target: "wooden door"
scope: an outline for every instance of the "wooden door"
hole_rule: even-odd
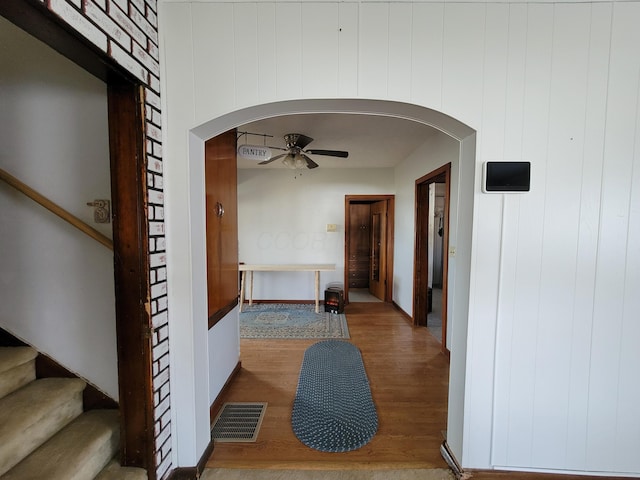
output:
[[[239,292],[238,277],[238,244],[236,130],[231,130],[205,142],[206,215],[207,274],[209,329],[237,305]]]
[[[380,201],[371,204],[371,219],[370,223],[371,227],[370,258],[369,283],[369,289],[370,293],[381,300],[385,301],[385,292],[387,273],[386,269],[387,263],[386,259],[387,243],[386,233],[387,231],[387,201]]]
[[[354,288],[369,288],[370,252],[370,243],[371,239],[370,228],[370,205],[367,203],[354,203],[349,206],[349,233],[347,242],[348,252],[348,286]]]

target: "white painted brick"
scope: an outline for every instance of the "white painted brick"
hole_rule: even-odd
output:
[[[155,406],[155,414],[154,418],[156,421],[160,419],[166,412],[170,412],[170,397],[168,397],[158,403],[154,404]]]
[[[153,155],[158,157],[161,158],[162,158],[162,144],[158,143],[154,143],[153,148]]]
[[[155,13],[157,13],[157,0],[146,0],[145,2],[149,10],[150,10]]]
[[[169,383],[165,383],[165,384],[161,386],[159,391],[160,395],[160,398],[163,399],[168,397],[170,393],[170,387]]]
[[[131,36],[126,32],[111,19],[104,10],[103,10],[91,0],[85,2],[85,12],[88,18],[94,21],[98,27],[106,33],[112,41],[114,40],[122,46],[129,52],[131,48]]]
[[[160,237],[162,238],[157,238],[157,244],[156,246],[159,252],[160,251],[166,250],[166,241],[164,237]]]
[[[157,300],[160,313],[168,308],[168,298],[166,297],[162,297]]]
[[[146,15],[142,14],[141,11],[135,8],[130,8],[130,17],[136,24],[141,30],[149,40],[157,45],[158,43],[158,39],[157,28],[148,21]],[[142,47],[147,49],[147,44],[146,40],[143,42],[139,42]]]
[[[153,175],[155,176],[154,183],[156,188],[161,189],[163,188],[163,182],[164,180],[162,176],[158,175]]]
[[[159,78],[158,78],[152,74],[149,74],[149,88],[156,92],[160,92],[160,82]]]
[[[50,9],[80,33],[84,37],[103,51],[107,53],[108,45],[107,36],[88,20],[77,10],[65,0],[50,0]]]
[[[148,190],[148,199],[149,203],[162,205],[164,202],[164,195],[162,191],[154,190]]]
[[[149,158],[148,156],[148,162],[147,167],[150,172],[161,173],[162,173],[162,165],[163,167],[162,161],[156,158]],[[155,177],[155,175],[148,175],[151,177]],[[154,148],[155,150],[155,145]]]
[[[146,132],[149,137],[155,140],[160,142],[162,140],[161,131],[159,128],[148,122],[146,124]]]
[[[114,2],[124,11],[128,11],[129,1],[127,0],[111,0]]]
[[[159,220],[163,220],[164,218],[164,208],[162,207],[156,207],[155,210],[155,218]]]
[[[163,385],[169,381],[169,371],[170,370],[166,369],[162,371],[153,379],[154,388],[156,385],[157,387],[156,389],[163,387],[161,386]]]
[[[160,222],[149,222],[149,234],[152,235],[164,235],[165,231],[164,230],[164,223]]]
[[[154,328],[158,328],[158,327],[166,325],[167,323],[168,318],[166,310],[162,312],[162,309],[160,309],[160,313],[157,314],[152,317],[152,323]],[[160,303],[159,300],[158,303]]]
[[[150,255],[150,264],[151,268],[166,266],[166,254],[164,253],[158,253],[160,254],[156,254]]]
[[[112,41],[111,41],[109,46],[110,54],[113,59],[143,82],[146,83],[148,75],[146,69],[134,59],[133,59],[129,53],[124,50],[118,45]]]
[[[147,37],[140,28],[137,27],[128,14],[128,5],[124,7],[124,11],[112,0],[110,0],[108,6],[108,14],[110,18],[124,30],[128,33],[128,35],[138,43],[142,43],[146,45]]]
[[[155,13],[152,9],[148,8],[146,12],[146,16],[150,24],[156,29],[158,25],[156,11]]]
[[[156,332],[158,336],[158,341],[162,341],[168,338],[168,325],[164,325],[156,331]]]
[[[134,8],[141,12],[144,12],[146,7],[145,2],[144,0],[130,0],[129,3],[131,12],[133,9]]]
[[[155,44],[150,42],[148,46],[148,51],[149,55],[157,61],[159,60],[159,49]]]
[[[161,110],[161,104],[159,95],[152,91],[147,88],[145,90],[146,102],[153,106],[154,107],[159,110]]]
[[[156,270],[156,274],[159,281],[167,280],[166,279],[166,268],[159,268]]]
[[[153,347],[152,352],[153,350],[153,361],[155,361],[162,356],[167,354],[168,352],[168,345],[169,345],[168,341],[165,341]],[[163,398],[162,394],[160,398]]]
[[[151,297],[154,299],[167,294],[167,286],[166,282],[161,282],[163,283],[156,284],[151,286]]]

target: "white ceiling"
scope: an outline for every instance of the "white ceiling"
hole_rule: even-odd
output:
[[[349,158],[338,158],[329,156],[309,155],[322,168],[382,168],[395,166],[423,144],[427,138],[437,132],[434,128],[411,121],[393,117],[349,114],[316,113],[275,117],[250,123],[239,127],[237,131],[260,135],[239,135],[238,144],[263,145],[285,148],[284,135],[291,133],[300,133],[315,139],[306,148],[310,149],[343,150],[349,152]],[[286,168],[279,159],[267,165],[258,166],[256,160],[248,160],[238,156],[238,168]],[[273,156],[283,152],[274,149]]]

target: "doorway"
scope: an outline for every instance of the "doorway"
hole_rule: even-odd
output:
[[[450,177],[451,165],[447,164],[416,180],[416,230],[414,280],[414,325],[427,327],[441,343],[443,351],[447,352],[447,313],[448,243],[449,233]]]
[[[393,270],[393,251],[394,195],[345,195],[345,300],[349,302],[349,290],[363,292],[374,301],[390,302],[392,297],[392,284],[390,280]]]

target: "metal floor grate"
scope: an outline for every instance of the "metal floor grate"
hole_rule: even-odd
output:
[[[215,420],[211,430],[211,438],[218,442],[255,442],[266,410],[267,402],[230,402],[224,404],[220,412]]]

